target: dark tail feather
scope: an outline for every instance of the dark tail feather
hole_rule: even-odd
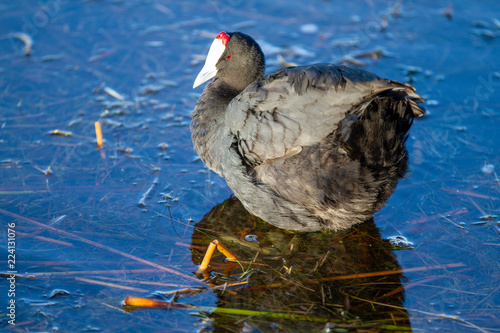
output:
[[[407,134],[412,124],[415,113],[415,106],[418,108],[414,100],[406,99],[398,99],[387,96],[378,96],[373,98],[370,102],[361,106],[363,110],[356,110],[343,121],[339,135],[344,148],[352,159],[359,160],[362,164],[371,168],[381,168],[394,166],[401,160],[406,158],[405,142],[407,138]]]

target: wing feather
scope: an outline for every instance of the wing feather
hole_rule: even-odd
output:
[[[423,101],[412,86],[380,78],[374,74],[363,70],[328,64],[319,64],[309,66],[285,68],[267,76],[248,87],[231,101],[226,110],[226,121],[237,141],[240,153],[249,164],[256,165],[271,160],[289,157],[301,151],[302,147],[314,144],[325,138],[336,129],[339,123],[352,111],[362,112],[364,108],[374,97],[383,93],[393,92],[396,98],[406,98],[411,101],[415,116],[424,114],[416,103]]]

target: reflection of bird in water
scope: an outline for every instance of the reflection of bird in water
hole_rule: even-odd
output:
[[[407,169],[407,154],[404,144],[413,118],[424,115],[417,103],[423,101],[412,86],[384,79],[364,70],[328,64],[284,68],[264,77],[264,56],[258,44],[246,34],[221,32],[212,44],[205,65],[196,79],[194,87],[214,78],[205,88],[193,112],[191,127],[195,149],[208,167],[226,179],[229,186],[249,212],[280,228],[303,231],[314,231],[322,229],[340,230],[370,219],[384,204],[393,192],[399,179]]]
[[[399,267],[397,261],[388,249],[388,243],[382,240],[372,219],[347,231],[329,231],[301,233],[279,229],[248,213],[236,198],[231,198],[213,208],[195,227],[192,239],[193,246],[192,251],[193,262],[199,265],[203,253],[199,248],[207,245],[216,237],[231,249],[237,257],[249,260],[243,263],[243,269],[237,265],[230,271],[223,272],[227,264],[217,254],[211,264],[213,269],[208,277],[211,283],[232,285],[245,280],[248,284],[217,290],[218,307],[269,312],[270,316],[234,316],[217,313],[210,314],[210,326],[206,330],[223,331],[230,327],[232,331],[241,331],[251,328],[256,332],[279,331],[318,331],[328,325],[346,329],[367,328],[377,329],[389,324],[393,328],[410,329],[408,314],[402,306],[404,297],[400,274],[390,274]],[[309,320],[304,317],[289,319],[271,317],[275,313],[283,314],[306,315]],[[329,324],[319,321],[314,320],[328,320]],[[377,275],[373,272],[384,272]]]

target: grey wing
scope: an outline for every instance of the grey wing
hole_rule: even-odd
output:
[[[363,111],[365,105],[377,95],[387,91],[394,91],[413,102],[415,117],[424,114],[416,103],[422,101],[412,86],[393,81],[382,79],[366,71],[327,64],[318,64],[309,66],[286,68],[267,76],[247,88],[232,100],[226,111],[226,122],[237,141],[239,151],[248,164],[257,165],[267,161],[293,156],[301,151],[302,147],[314,144],[327,137],[349,113],[355,114]]]

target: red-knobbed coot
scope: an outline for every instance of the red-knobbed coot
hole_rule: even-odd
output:
[[[194,146],[201,159],[209,168],[225,178],[229,186],[249,212],[280,228],[307,231],[326,229],[340,230],[367,220],[384,205],[407,168],[406,138],[413,119],[425,114],[417,104],[423,101],[411,85],[381,78],[370,72],[340,65],[322,64],[284,68],[264,76],[264,56],[258,44],[249,36],[239,32],[221,32],[212,43],[204,66],[194,82],[194,88],[213,78],[206,86],[194,109],[191,127]]]

